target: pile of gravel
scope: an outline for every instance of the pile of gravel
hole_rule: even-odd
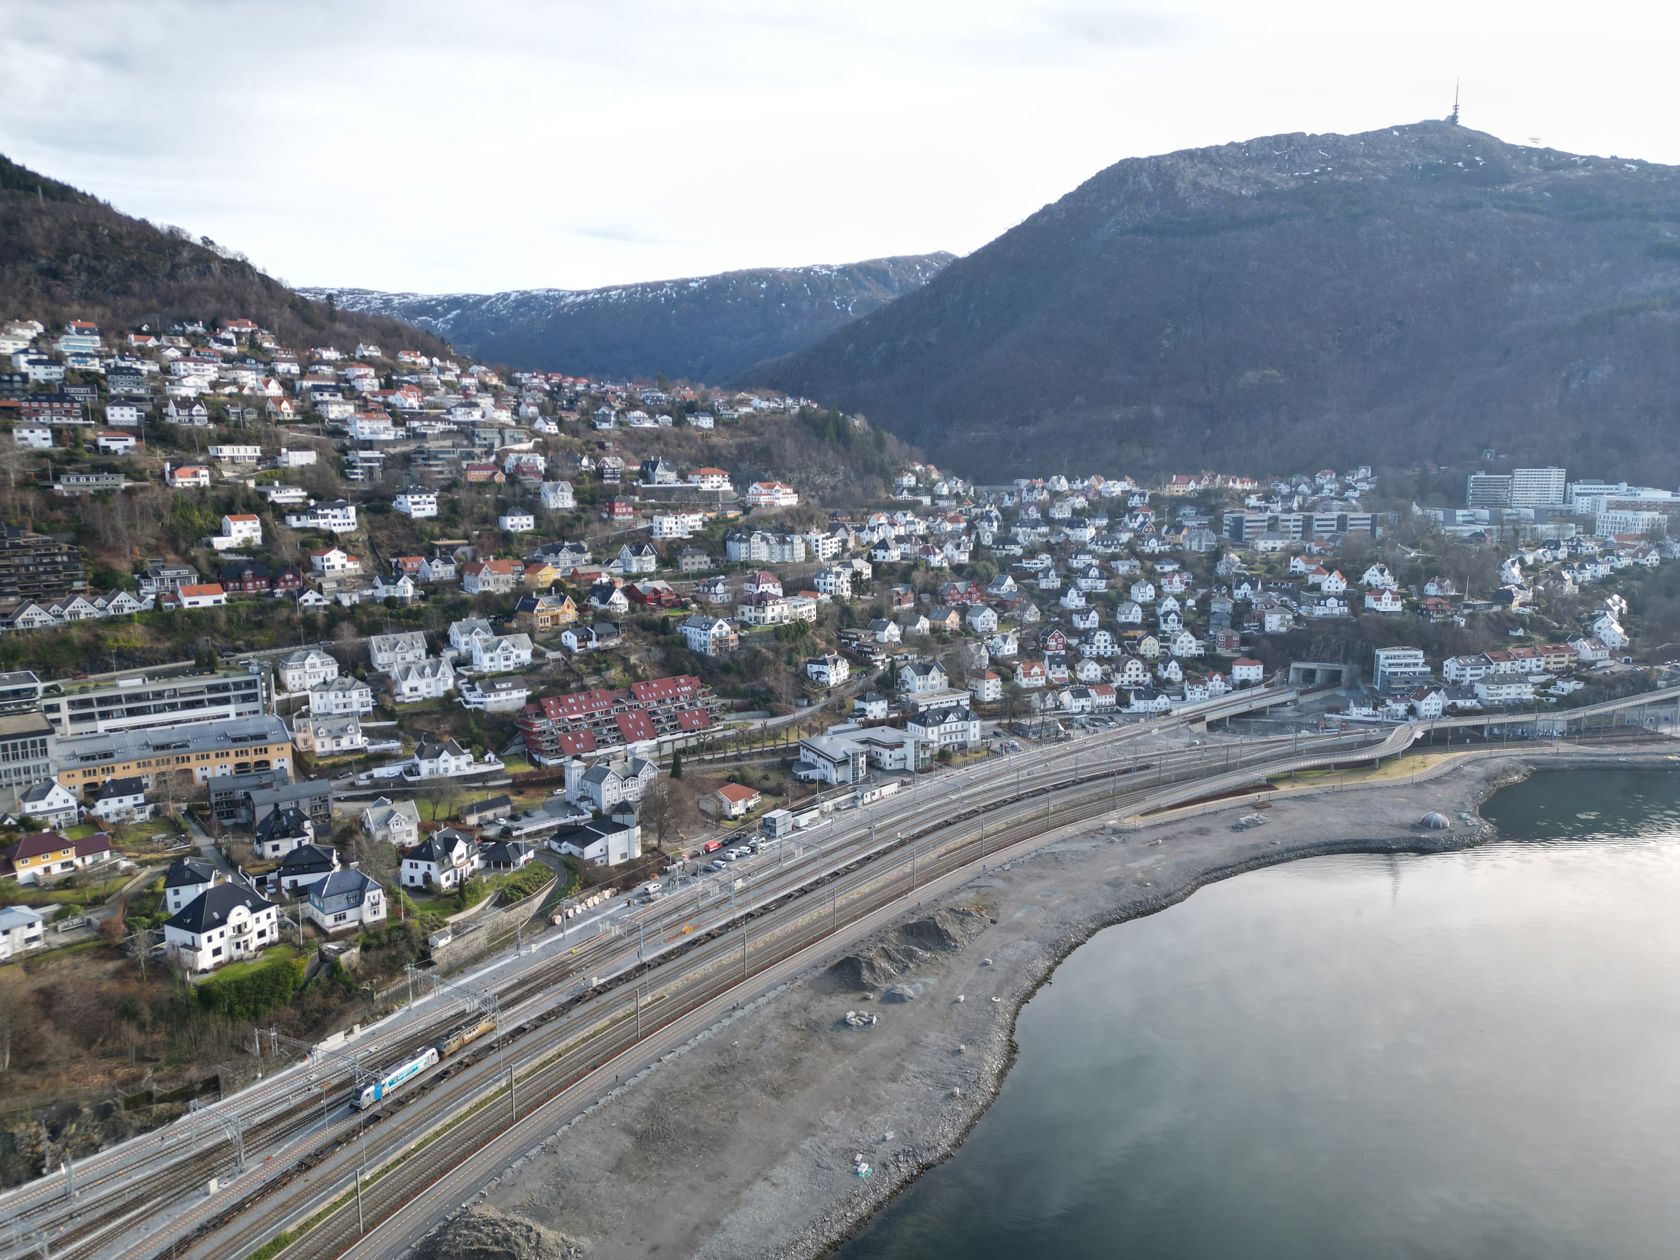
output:
[[[848,991],[877,990],[888,986],[899,976],[917,967],[935,954],[960,950],[988,924],[988,917],[975,910],[959,907],[938,909],[877,935],[866,945],[836,962],[829,968],[828,977],[837,988]]]
[[[571,1260],[584,1254],[582,1246],[570,1238],[523,1218],[506,1214],[487,1204],[478,1204],[465,1209],[422,1243],[413,1254],[415,1260]]]

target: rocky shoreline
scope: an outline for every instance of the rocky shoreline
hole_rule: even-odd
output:
[[[1071,952],[1104,928],[1168,908],[1207,884],[1266,866],[1334,853],[1446,853],[1498,838],[1475,811],[1491,793],[1535,770],[1595,765],[1674,767],[1665,746],[1610,755],[1548,750],[1449,763],[1392,782],[1277,794],[1267,826],[1233,831],[1241,807],[1183,812],[1140,828],[1093,824],[1004,864],[908,913],[832,963],[774,991],[722,1022],[507,1170],[478,1197],[502,1227],[510,1219],[555,1231],[586,1256],[817,1256],[832,1252],[908,1183],[955,1151],[999,1092],[1015,1056],[1014,1027],[1020,1009]],[[1417,822],[1432,809],[1455,821],[1450,831],[1425,831]],[[848,1010],[877,1015],[873,1027],[847,1024]],[[474,1207],[449,1227],[471,1237]],[[872,1171],[857,1176],[859,1157]]]

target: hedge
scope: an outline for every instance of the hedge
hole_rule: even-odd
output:
[[[257,1020],[269,1010],[288,1003],[301,985],[309,963],[308,956],[293,956],[289,954],[264,960],[239,973],[213,977],[201,983],[197,989],[199,1003],[205,1009],[239,1020]]]

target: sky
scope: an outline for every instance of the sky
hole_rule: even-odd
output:
[[[1680,17],[1658,2],[1245,0],[1109,3],[1086,0],[312,0],[7,0],[0,7],[0,152],[143,217],[211,237],[292,284],[443,293],[541,287],[585,288],[751,267],[845,262],[894,254],[974,250],[1116,160],[1288,131],[1357,131],[1446,115],[1461,78],[1464,123],[1514,142],[1680,164],[1670,65]]]

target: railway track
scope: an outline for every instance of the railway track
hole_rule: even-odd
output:
[[[954,826],[979,820],[979,832],[958,840],[965,848],[984,837],[984,815],[1031,800],[1060,795],[1081,786],[1095,786],[1091,805],[1114,809],[1130,800],[1119,795],[1119,783],[1135,774],[1152,773],[1151,790],[1171,781],[1202,778],[1207,754],[1198,754],[1169,769],[1170,755],[1147,764],[1139,760],[1072,772],[1054,763],[1089,750],[1074,748],[1011,781],[1006,778],[973,792],[967,805],[954,811],[939,807],[940,795],[917,806],[924,817],[899,837],[864,851],[861,834],[850,842],[858,851],[842,858],[836,868],[810,883],[797,864],[784,878],[775,866],[763,873],[771,885],[791,879],[785,887],[769,889],[766,903],[738,912],[714,905],[715,923],[676,944],[661,941],[654,955],[706,951],[708,943],[729,935],[737,924],[752,924],[790,901],[815,895],[874,863],[882,876],[909,866],[913,880],[918,868],[935,875],[952,859],[935,855],[948,852],[951,839],[929,848],[930,866],[916,847]],[[246,1122],[244,1138],[256,1151],[277,1147],[315,1126],[322,1130],[312,1148],[280,1177],[265,1179],[237,1178],[217,1196],[218,1215],[224,1215],[320,1163],[343,1144],[344,1124],[333,1124],[331,1099],[320,1118],[315,1113],[325,1092],[329,1100],[342,1086],[348,1095],[349,1067],[323,1067],[305,1090],[293,1089],[263,1106],[280,1113]],[[511,1005],[520,1015],[503,1029],[512,1036],[528,1032],[529,1016],[520,1007],[543,1003],[549,991],[589,974],[611,953],[619,937],[597,936],[547,963],[520,974],[498,992],[505,1010]],[[148,1182],[148,1198],[153,1204],[190,1192],[235,1162],[234,1137],[213,1130],[203,1148]],[[91,1213],[81,1213],[51,1240],[58,1255],[100,1255],[99,1247],[134,1217],[120,1205],[104,1205]],[[579,1004],[586,992],[599,997],[620,985],[637,983],[663,965],[649,959],[623,969],[605,986],[582,986],[560,1004],[566,1009]],[[453,1010],[443,1010],[430,1021],[419,1021],[394,1037],[411,1045],[429,1040],[460,1016]],[[709,999],[704,989],[686,1001],[670,1000],[656,1026],[665,1026]],[[1283,741],[1256,741],[1236,764],[1264,762]],[[837,890],[830,906],[830,931],[841,925],[837,906],[847,901],[847,923],[858,917],[850,908],[851,890]],[[428,1094],[460,1067],[454,1064],[448,1073],[434,1072],[426,1084]],[[614,1042],[595,1042],[589,1055],[623,1052]],[[551,1074],[519,1087],[520,1094],[544,1090]],[[1004,840],[992,840],[986,852],[1015,841],[1017,828],[1007,828]],[[446,1104],[460,1105],[452,1090],[441,1096]],[[820,937],[790,945],[796,954]],[[893,861],[889,850],[904,850],[908,855]],[[1034,833],[1044,826],[1036,818],[1027,825]],[[555,1006],[550,1000],[544,1020],[552,1019]],[[744,977],[731,975],[726,984],[736,984]],[[605,1018],[596,1004],[592,1018]],[[750,965],[746,977],[760,969]]]
[[[1050,829],[1144,803],[1152,797],[1149,789],[1118,795],[1103,785],[988,831],[983,820],[957,834],[857,869],[858,884],[838,891],[827,906],[822,900],[770,930],[755,946],[747,942],[749,924],[714,937],[710,947],[679,973],[657,979],[645,995],[638,980],[626,994],[622,987],[593,1013],[599,1032],[586,1041],[532,1066],[552,1046],[537,1047],[526,1059],[524,1073],[509,1096],[510,1107],[481,1107],[451,1128],[446,1150],[439,1144],[381,1156],[401,1160],[402,1176],[379,1175],[361,1181],[359,1206],[347,1199],[319,1210],[310,1228],[283,1252],[286,1256],[337,1256],[462,1162],[485,1150],[515,1122],[511,1094],[538,1109],[560,1100],[606,1064],[766,969],[819,947],[844,928],[913,894],[923,884],[987,859]],[[233,1240],[242,1250],[259,1244],[278,1230],[274,1214],[258,1218]],[[737,939],[742,940],[740,967],[733,966]],[[1086,776],[1080,782],[1107,780],[1108,775]]]

